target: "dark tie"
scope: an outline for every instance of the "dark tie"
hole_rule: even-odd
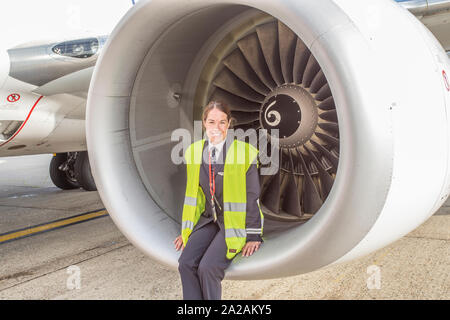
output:
[[[211,170],[212,178],[214,182],[213,183],[215,186],[215,180],[214,178],[216,174],[215,170],[216,158],[216,148],[214,147],[212,147],[211,152]],[[214,206],[212,206],[212,211],[214,219],[214,223],[217,219],[217,214]],[[211,191],[211,186],[210,189],[210,194],[214,193],[216,193]],[[214,185],[214,189],[215,191],[215,187]],[[215,199],[215,194],[214,197]],[[211,177],[210,178],[211,180]]]
[[[214,147],[212,147],[211,154],[211,162],[214,167],[216,163],[216,148]]]

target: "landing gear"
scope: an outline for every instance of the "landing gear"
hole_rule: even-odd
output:
[[[72,152],[55,154],[50,163],[49,171],[52,182],[58,187],[64,190],[75,189],[80,187],[87,191],[96,191],[96,185],[91,173],[87,151],[81,152]]]
[[[70,152],[68,153],[59,153],[54,155],[50,163],[49,171],[52,182],[58,187],[64,190],[74,189],[80,187],[76,179],[74,169],[74,165],[76,158],[76,152]]]
[[[75,175],[78,182],[83,189],[87,191],[95,191],[97,190],[94,179],[92,175],[90,166],[89,162],[88,153],[85,151],[79,152],[77,158],[75,162]]]

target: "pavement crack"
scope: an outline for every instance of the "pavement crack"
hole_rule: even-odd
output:
[[[22,271],[24,272],[20,272],[9,275],[4,276],[0,277],[0,281],[12,279],[18,278],[20,277],[33,275],[35,273],[28,271]]]

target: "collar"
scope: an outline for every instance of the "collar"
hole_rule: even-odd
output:
[[[212,144],[209,140],[208,138],[208,150],[209,150],[214,146],[217,150],[218,151],[220,152],[221,151],[224,144],[226,140],[226,138],[224,139],[219,143],[215,145]]]

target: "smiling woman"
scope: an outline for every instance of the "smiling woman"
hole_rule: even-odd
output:
[[[185,153],[187,168],[187,182],[183,210],[181,235],[174,240],[176,250],[183,249],[179,262],[179,270],[183,286],[183,299],[221,299],[221,282],[225,274],[225,270],[241,250],[244,257],[250,256],[259,249],[261,242],[263,216],[259,206],[259,193],[260,189],[256,157],[258,152],[252,145],[234,139],[228,132],[231,121],[231,113],[227,105],[218,101],[212,101],[203,108],[202,121],[208,140],[203,139],[192,143]],[[246,161],[236,161],[235,157],[239,160],[246,159]],[[208,161],[204,161],[206,153]]]
[[[232,115],[228,105],[220,101],[212,101],[203,109],[202,118],[202,123],[206,131],[208,137],[213,144],[216,144],[220,142],[225,139],[228,128],[232,128]]]

